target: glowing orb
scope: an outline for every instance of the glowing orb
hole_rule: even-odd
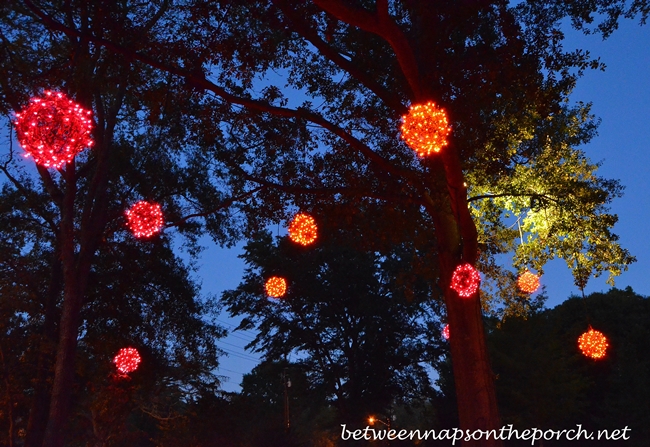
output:
[[[605,356],[608,345],[607,339],[601,332],[597,331],[590,327],[589,330],[581,335],[578,340],[578,346],[579,348],[585,356],[595,359],[600,359]]]
[[[138,352],[135,348],[130,347],[128,348],[122,348],[114,358],[113,362],[118,370],[119,371],[124,374],[127,374],[136,370],[141,362],[141,358]]]
[[[127,225],[136,238],[148,238],[160,232],[164,224],[161,206],[157,203],[153,202],[139,201],[133,205],[130,209],[126,211]]]
[[[447,341],[450,337],[449,324],[447,324],[443,327],[442,334],[443,338]]]
[[[518,285],[521,291],[531,294],[535,292],[540,286],[540,281],[538,276],[534,274],[529,271],[527,271],[519,276],[518,281]]]
[[[467,298],[471,297],[478,289],[480,282],[480,273],[471,265],[467,263],[458,266],[454,271],[450,287],[457,292],[459,296]]]
[[[266,282],[265,287],[266,292],[269,297],[276,298],[280,298],[286,294],[287,284],[285,279],[281,277],[274,276],[269,278]]]
[[[409,113],[402,117],[401,133],[401,137],[411,149],[412,149],[421,157],[427,156],[433,152],[439,152],[443,147],[448,145],[447,137],[450,135],[451,131],[445,110],[438,107],[435,103],[430,101],[424,104],[414,105],[410,106]]]
[[[29,157],[31,155],[36,163],[47,168],[60,168],[73,160],[76,155],[84,149],[93,146],[91,132],[93,127],[92,112],[84,109],[61,92],[44,91],[44,97],[34,97],[28,106],[15,115],[14,123],[18,141]]]
[[[305,246],[313,243],[317,238],[317,227],[315,219],[309,215],[304,213],[298,213],[291,222],[288,229],[289,237],[292,241]]]

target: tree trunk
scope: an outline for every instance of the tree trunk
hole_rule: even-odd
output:
[[[75,369],[75,355],[76,351],[80,312],[85,281],[89,268],[83,271],[78,267],[79,257],[76,253],[75,225],[74,221],[76,188],[75,165],[73,161],[67,165],[63,174],[66,181],[65,195],[61,205],[61,221],[60,225],[61,249],[61,260],[63,269],[64,295],[61,320],[59,326],[59,337],[49,413],[49,417],[42,447],[63,447],[65,424],[68,418],[72,394]]]
[[[55,373],[50,404],[49,418],[42,447],[63,447],[64,437],[64,430],[69,414],[75,371],[75,359],[79,321],[82,299],[77,287],[77,281],[66,281],[66,290],[63,307],[63,312],[59,332],[59,343],[57,351],[57,358],[55,368]]]
[[[438,243],[438,256],[440,272],[439,283],[444,292],[450,335],[451,358],[456,390],[460,428],[471,433],[475,430],[488,431],[501,429],[501,423],[497,404],[494,377],[490,367],[480,301],[480,295],[478,291],[469,298],[461,298],[450,286],[452,275],[457,266],[464,263],[475,264],[478,257],[478,241],[476,229],[467,205],[467,192],[460,163],[456,154],[451,150],[442,154],[444,164],[436,164],[432,170],[430,190],[437,191],[435,202],[426,192],[424,203],[433,219]],[[480,439],[465,441],[465,435],[461,445],[468,446],[501,447],[502,442],[484,434]],[[440,185],[447,185],[447,194],[435,185]]]
[[[43,332],[38,353],[37,368],[34,390],[30,411],[25,442],[25,447],[41,447],[47,422],[47,418],[49,410],[49,391],[48,380],[56,347],[56,324],[57,314],[56,309],[57,299],[62,289],[62,271],[59,250],[54,253],[52,262],[53,266],[50,281],[45,299],[45,306]]]
[[[478,292],[470,298],[461,298],[452,290],[447,287],[445,291],[445,297],[450,335],[449,341],[451,349],[452,365],[456,389],[459,419],[460,425],[463,430],[479,430],[486,431],[499,429],[501,424],[497,405],[493,374],[489,362],[479,296]],[[463,442],[467,446],[479,446],[494,447],[503,445],[500,440],[485,439],[485,433],[480,440]]]

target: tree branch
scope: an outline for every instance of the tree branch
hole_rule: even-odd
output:
[[[366,73],[361,70],[344,57],[327,43],[320,38],[314,29],[304,23],[292,7],[281,0],[272,0],[291,22],[294,28],[299,34],[313,45],[325,56],[361,83],[397,113],[403,116],[407,111],[407,107],[404,106],[398,96],[392,93]]]
[[[370,13],[366,10],[353,7],[341,0],[311,0],[318,6],[338,19],[348,24],[377,35],[385,40],[393,49],[402,71],[406,78],[412,92],[412,96],[415,101],[423,100],[423,93],[420,84],[420,77],[416,58],[406,36],[388,13],[388,0],[377,0],[377,10],[375,14]]]
[[[165,225],[166,228],[171,227],[178,226],[192,218],[210,216],[208,215],[213,214],[222,209],[230,207],[233,203],[247,198],[258,192],[267,186],[261,186],[254,189],[236,197],[232,197],[224,201],[222,201],[220,205],[208,211],[200,213],[191,214],[182,218],[176,222]]]
[[[240,105],[252,110],[286,118],[302,119],[313,123],[327,130],[340,138],[386,172],[412,179],[412,173],[391,164],[368,146],[337,125],[329,121],[322,116],[307,109],[294,109],[270,105],[266,102],[237,96],[230,93],[221,87],[208,80],[203,73],[191,72],[179,67],[169,65],[153,58],[107,40],[90,35],[68,27],[53,19],[35,6],[30,0],[22,0],[43,22],[49,28],[75,37],[88,39],[96,44],[104,46],[110,50],[153,67],[173,74],[185,79],[188,83],[196,88],[209,91],[231,103]]]
[[[544,198],[559,204],[561,202],[557,199],[544,194],[534,193],[501,193],[499,194],[485,194],[471,197],[467,199],[468,204],[469,202],[485,199],[504,197],[537,197]]]

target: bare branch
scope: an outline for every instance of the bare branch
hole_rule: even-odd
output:
[[[166,228],[171,227],[178,226],[192,218],[199,217],[205,217],[215,213],[220,210],[230,207],[234,203],[245,199],[265,188],[265,186],[260,186],[239,196],[230,198],[221,202],[218,206],[210,210],[205,212],[192,214],[184,217],[176,222],[165,225]]]

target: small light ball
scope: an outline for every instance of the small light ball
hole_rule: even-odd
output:
[[[305,246],[312,244],[317,238],[317,227],[315,219],[306,213],[298,213],[291,222],[288,229],[289,237],[292,241]]]
[[[118,370],[119,371],[124,374],[127,374],[136,370],[141,362],[141,358],[138,352],[135,348],[129,347],[127,348],[122,348],[114,358],[113,362]]]
[[[93,127],[92,112],[83,108],[61,92],[45,91],[43,97],[34,97],[28,106],[16,114],[14,123],[18,141],[29,157],[31,155],[36,163],[47,168],[59,168],[72,161],[79,152],[93,145],[91,133]]]
[[[160,232],[164,224],[161,207],[158,203],[154,202],[139,201],[133,205],[130,209],[126,211],[127,225],[136,238],[148,238]]]
[[[442,331],[442,335],[445,340],[448,340],[450,337],[449,324],[445,324]]]
[[[266,282],[265,287],[266,292],[269,297],[276,298],[280,298],[284,296],[286,292],[287,288],[287,284],[285,279],[281,277],[274,276],[269,278]]]
[[[424,104],[411,105],[408,113],[402,117],[401,133],[401,137],[411,149],[412,149],[421,157],[429,155],[433,152],[439,152],[443,147],[448,145],[447,137],[451,134],[451,128],[448,123],[447,115],[444,109],[439,108],[434,102],[430,101]]]
[[[480,283],[480,274],[473,266],[468,263],[460,265],[454,271],[450,287],[457,292],[460,297],[469,298],[477,291]]]
[[[579,348],[585,356],[595,359],[601,359],[605,356],[608,345],[607,338],[600,332],[590,327],[589,330],[581,335],[578,340],[578,346]]]
[[[518,277],[518,286],[522,292],[532,294],[538,289],[540,285],[540,281],[538,276],[534,274],[529,271],[526,271]]]

